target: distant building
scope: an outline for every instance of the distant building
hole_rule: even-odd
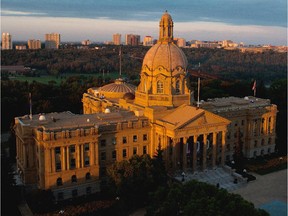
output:
[[[60,34],[56,33],[53,33],[49,34],[45,34],[45,48],[48,49],[58,49],[60,44]]]
[[[27,49],[26,45],[16,45],[15,48],[17,50],[26,50]]]
[[[222,43],[222,47],[225,48],[234,48],[238,47],[238,44],[233,42],[234,41],[228,40],[223,40]]]
[[[153,44],[153,38],[150,36],[145,36],[143,40],[143,46],[152,46]]]
[[[193,42],[192,40],[191,47],[192,48],[219,48],[220,46],[218,42],[219,41],[204,41],[194,40]]]
[[[135,46],[140,45],[140,35],[128,34],[126,34],[125,40],[125,44],[128,45],[130,45]]]
[[[12,48],[12,35],[11,35],[8,33],[2,33],[2,50],[11,50]]]
[[[91,44],[91,41],[89,40],[84,40],[80,43],[84,46],[87,46]]]
[[[186,40],[183,38],[174,38],[174,39],[176,42],[179,48],[180,47],[186,47]]]
[[[117,33],[118,34],[114,34],[113,37],[113,44],[116,45],[121,45],[121,34]]]
[[[28,49],[33,49],[33,50],[37,49],[41,49],[41,41],[40,40],[30,39],[32,40],[28,40]]]

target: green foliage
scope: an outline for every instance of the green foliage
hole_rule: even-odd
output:
[[[195,181],[191,181],[183,185],[173,184],[169,188],[160,187],[155,193],[151,194],[151,198],[147,210],[147,216],[161,216],[163,215],[172,216],[181,214],[189,216],[193,215],[202,216],[208,216],[212,215],[223,216],[228,216],[232,215],[239,216],[245,215],[250,216],[265,216],[269,214],[262,210],[255,209],[253,204],[245,200],[239,195],[229,193],[223,189],[218,189],[214,186],[204,183]]]
[[[162,175],[166,175],[165,170],[166,169],[162,170],[162,166],[160,161],[156,159],[152,159],[149,155],[146,154],[141,156],[135,155],[130,159],[115,163],[108,168],[107,167],[107,172],[109,179],[110,188],[115,188],[115,196],[119,196],[121,201],[127,205],[131,210],[131,206],[135,207],[139,206],[143,206],[147,201],[149,192],[156,190],[158,186],[166,184],[166,178],[159,178],[158,174]]]

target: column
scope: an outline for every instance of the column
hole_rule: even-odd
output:
[[[69,170],[70,168],[70,162],[69,151],[69,147],[70,146],[66,147],[66,170]]]
[[[212,167],[214,168],[216,165],[216,157],[217,143],[217,133],[215,132],[213,132],[213,147],[212,152],[213,150],[212,155]]]
[[[221,160],[221,165],[223,166],[225,163],[225,155],[226,147],[225,149],[226,146],[225,145],[226,131],[222,131],[222,141],[221,146],[222,144]]]
[[[51,172],[54,173],[56,169],[55,162],[56,158],[55,157],[55,148],[52,148],[50,152],[51,152]]]
[[[61,169],[62,171],[66,170],[65,167],[65,147],[61,147]]]
[[[94,165],[94,154],[95,150],[94,152],[95,143],[94,142],[90,142],[89,147],[89,151],[90,155],[89,153],[90,157],[89,159],[90,161],[90,166]]]
[[[81,158],[80,156],[81,160],[81,166],[83,169],[84,165],[84,144],[82,144],[80,145],[81,151]],[[118,157],[117,156],[117,158],[118,158]]]
[[[44,148],[44,159],[45,169],[45,173],[50,173],[51,171],[51,158],[50,149],[48,148]]]
[[[23,157],[23,166],[25,169],[27,165],[26,156],[26,146],[23,142],[22,148],[23,154],[22,153]]]
[[[205,170],[206,168],[207,153],[207,134],[203,134],[203,161],[202,165],[203,163],[202,169]]]
[[[175,166],[177,169],[177,160],[176,155],[177,157],[176,152],[177,152],[176,147],[177,139],[173,138],[175,139],[172,139],[172,150],[173,148],[172,153],[172,160],[173,168],[175,168]],[[176,164],[176,166],[174,165]]]
[[[99,152],[98,147],[99,149],[99,143],[97,142],[96,141],[94,145],[95,145],[94,155],[95,155],[94,159],[95,165],[98,165],[99,163]]]
[[[192,161],[193,165],[193,172],[195,172],[197,167],[196,164],[197,166],[197,141],[198,137],[199,136],[195,135],[193,137],[193,159],[192,157],[193,163]]]
[[[80,153],[81,149],[80,151],[80,145],[77,145],[75,146],[76,150],[75,148],[76,154],[76,168],[81,168],[80,157]]]
[[[184,137],[183,140],[183,170],[186,170],[187,168],[187,142],[188,138],[186,137]]]

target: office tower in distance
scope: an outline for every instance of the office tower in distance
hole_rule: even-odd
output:
[[[113,44],[116,45],[121,45],[121,34],[117,33],[118,34],[114,34],[113,37]]]
[[[41,49],[41,41],[40,40],[30,39],[32,40],[28,40],[28,49]]]
[[[12,49],[12,36],[8,33],[2,33],[2,50],[8,50]]]
[[[129,45],[136,46],[140,44],[140,35],[128,34],[126,34],[125,43],[127,45]]]
[[[152,46],[153,44],[153,38],[150,36],[145,36],[143,42],[143,46]]]
[[[60,44],[60,34],[56,33],[53,33],[49,34],[45,34],[45,48],[48,49],[58,49]]]

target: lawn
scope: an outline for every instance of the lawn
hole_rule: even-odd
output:
[[[54,81],[56,85],[60,85],[61,83],[61,81],[65,81],[68,78],[72,76],[79,76],[90,77],[94,77],[96,78],[100,76],[103,77],[103,74],[102,74],[96,73],[98,74],[62,74],[57,76],[51,75],[42,75],[38,77],[30,77],[21,75],[11,76],[8,78],[11,80],[26,81],[30,82],[29,83],[34,81],[45,84],[49,84],[49,82]],[[119,75],[117,72],[113,72],[115,73],[104,74],[104,78],[106,78],[110,77],[111,79],[115,79],[119,77]]]

